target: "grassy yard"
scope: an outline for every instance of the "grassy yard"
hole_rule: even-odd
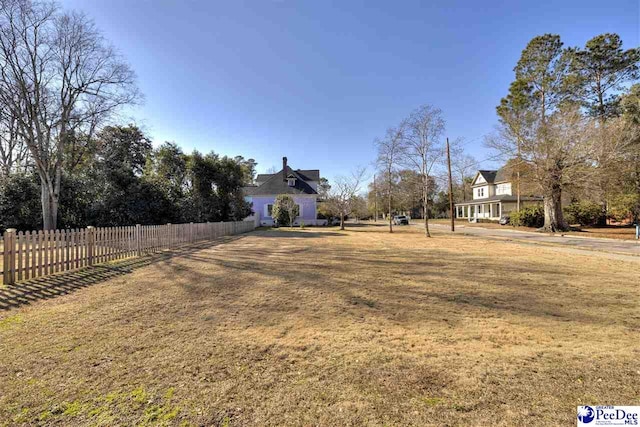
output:
[[[0,311],[0,424],[15,425],[308,425],[574,425],[577,404],[640,405],[640,312],[639,263],[582,255],[554,248],[435,233],[434,238],[426,240],[417,227],[400,227],[390,236],[383,226],[360,226],[341,233],[335,229],[263,230],[178,257],[147,259],[140,268],[103,268],[101,283],[80,277],[77,283],[52,278],[50,286],[67,295],[46,299],[52,292],[36,287],[0,291],[0,304],[19,306]],[[20,306],[20,291],[39,301]]]

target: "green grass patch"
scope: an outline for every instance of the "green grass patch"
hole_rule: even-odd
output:
[[[18,315],[14,315],[0,320],[0,330],[3,330],[8,329],[13,326],[19,324],[23,323],[23,321],[22,317]]]
[[[441,403],[443,399],[442,398],[434,397],[425,397],[424,396],[423,401],[426,405],[431,407],[434,406],[435,406]]]

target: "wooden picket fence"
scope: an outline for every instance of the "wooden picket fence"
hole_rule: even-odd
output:
[[[111,227],[101,228],[88,227],[84,229],[54,230],[18,232],[14,229],[8,229],[0,240],[0,251],[4,285],[10,285],[16,282],[82,268],[88,266],[168,250],[193,243],[246,232],[253,230],[255,226],[253,221],[233,222],[173,224],[160,225]]]

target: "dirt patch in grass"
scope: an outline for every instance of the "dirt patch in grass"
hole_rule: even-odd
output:
[[[389,236],[383,226],[360,226],[341,232],[334,230],[261,230],[236,240],[146,266],[56,298],[0,313],[0,425],[225,425],[565,425],[574,423],[577,404],[640,404],[640,372],[638,263],[603,259],[514,243],[435,233],[433,239],[424,239],[417,228],[405,227]]]

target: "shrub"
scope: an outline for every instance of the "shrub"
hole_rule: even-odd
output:
[[[572,203],[564,208],[563,212],[565,216],[565,220],[570,224],[579,224],[585,226],[591,226],[602,222],[603,216],[602,207],[596,203],[588,201],[581,201]]]
[[[277,195],[272,208],[272,216],[279,224],[292,226],[295,219],[299,214],[299,208],[291,196],[285,194]]]
[[[621,222],[628,219],[634,219],[636,222],[640,216],[640,195],[636,194],[621,194],[612,199],[609,204],[609,216],[617,221]]]
[[[39,180],[35,174],[19,174],[17,173],[0,180],[0,233],[9,228],[15,228],[19,230],[38,230],[42,225],[42,217],[41,212]]]
[[[519,211],[515,211],[510,213],[510,221],[511,225],[516,226],[520,226],[533,227],[538,228],[544,226],[544,210],[542,206],[538,205],[536,206],[528,206],[523,208]]]

